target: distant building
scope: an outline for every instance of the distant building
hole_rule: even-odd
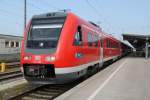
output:
[[[123,39],[128,41],[128,42],[132,44],[135,49],[134,52],[137,54],[135,55],[144,56],[144,54],[146,58],[150,57],[150,35],[136,34],[123,34]]]

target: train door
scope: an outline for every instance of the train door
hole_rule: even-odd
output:
[[[75,55],[76,59],[76,62],[78,62],[78,64],[83,64],[84,62],[85,55],[84,48],[84,36],[83,32],[84,34],[82,27],[80,26],[78,26],[77,31],[75,34],[74,40],[74,44],[72,45],[76,46],[75,50],[76,49]]]
[[[103,37],[101,33],[99,39],[100,37],[100,67],[103,66]]]

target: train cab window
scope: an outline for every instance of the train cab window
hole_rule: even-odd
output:
[[[33,25],[30,30],[28,34],[27,43],[27,48],[38,49],[36,48],[43,49],[52,48],[56,48],[57,46],[58,40],[61,32],[62,26],[62,24],[43,24],[39,25]]]
[[[82,44],[82,35],[81,26],[78,26],[77,31],[75,34],[73,45],[77,46],[81,46]]]

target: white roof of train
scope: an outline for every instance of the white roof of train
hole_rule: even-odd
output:
[[[22,40],[23,37],[21,36],[10,35],[0,34],[0,39],[8,39],[12,40],[10,39],[15,40]]]

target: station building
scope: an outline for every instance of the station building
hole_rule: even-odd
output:
[[[126,40],[131,44],[132,44],[132,45],[135,49],[135,54],[138,56],[145,56],[145,58],[149,58],[150,54],[150,35],[146,35],[134,34],[123,34],[123,39]]]

